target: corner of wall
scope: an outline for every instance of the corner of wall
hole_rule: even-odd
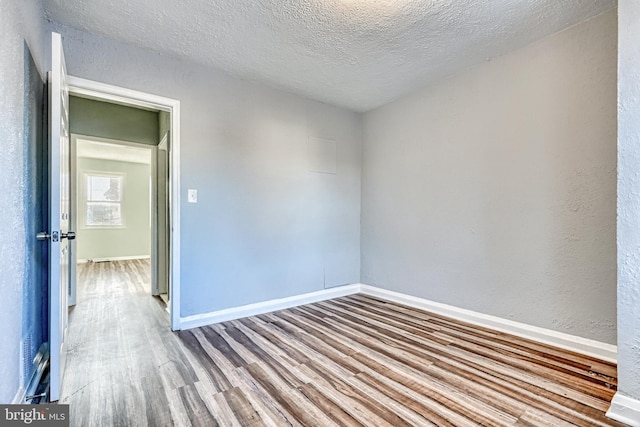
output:
[[[25,375],[30,367],[30,347],[42,338],[41,282],[40,243],[33,238],[35,229],[40,229],[41,199],[39,180],[42,133],[42,113],[43,79],[46,63],[45,22],[40,0],[26,0],[19,2],[3,2],[3,25],[0,34],[0,72],[3,76],[2,95],[3,103],[0,107],[0,133],[7,147],[0,162],[0,181],[15,183],[5,188],[5,196],[0,203],[0,217],[5,225],[14,231],[4,243],[0,253],[0,269],[5,273],[0,287],[4,300],[2,307],[3,343],[0,353],[0,402],[7,403],[20,398]]]
[[[597,358],[607,362],[616,363],[617,357],[617,347],[606,343],[535,326],[445,304],[418,297],[360,283],[360,292],[364,294],[398,303],[469,323],[494,330],[521,337],[545,344]]]
[[[640,401],[623,395],[619,392],[615,394],[610,407],[606,414],[607,417],[626,424],[633,427],[640,427]]]

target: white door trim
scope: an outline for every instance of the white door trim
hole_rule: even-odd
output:
[[[151,153],[151,178],[150,205],[149,205],[151,216],[151,227],[152,233],[150,241],[151,267],[151,295],[155,296],[159,296],[158,287],[158,218],[158,163],[157,159],[158,145],[153,145]]]
[[[70,144],[70,175],[69,179],[70,189],[70,197],[69,228],[77,233],[78,229],[78,199],[77,190],[78,186],[77,177],[77,143],[76,138],[71,132],[69,136]],[[77,301],[77,265],[78,261],[77,254],[77,240],[68,241],[70,254],[69,265],[69,282],[68,307],[75,306]]]
[[[171,330],[180,330],[180,196],[180,101],[173,99],[72,76],[68,76],[67,82],[70,94],[134,107],[165,111],[170,114],[171,132],[169,163],[170,186],[169,191],[169,220],[170,226],[169,245],[170,249],[169,282],[171,297],[169,306]]]

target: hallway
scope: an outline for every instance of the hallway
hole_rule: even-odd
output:
[[[169,327],[168,313],[160,299],[150,296],[150,260],[133,260],[82,264],[78,265],[78,303],[70,312],[70,320],[66,369],[60,403],[70,403],[70,414],[73,425],[147,425],[147,418],[156,419],[157,425],[170,424],[170,418],[163,419],[162,415],[168,412],[166,400],[156,396],[154,392],[163,388],[162,381],[179,381],[179,372],[188,370],[180,361],[187,360]]]

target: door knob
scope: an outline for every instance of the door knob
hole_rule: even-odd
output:
[[[44,231],[37,233],[36,238],[39,241],[43,241],[47,240],[51,238],[53,242],[58,242],[58,233],[59,232],[55,231],[50,234]],[[76,237],[76,232],[70,231],[66,233],[60,233],[60,239],[66,238],[69,240],[74,240]]]
[[[36,236],[36,239],[39,241],[43,241],[47,240],[52,236],[48,233],[43,231],[44,232],[38,232]]]
[[[66,233],[61,233],[61,237],[62,239],[66,238],[69,240],[74,240],[76,237],[76,233],[72,231],[70,231]]]

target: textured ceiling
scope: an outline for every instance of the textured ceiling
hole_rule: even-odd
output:
[[[75,28],[170,55],[189,59],[219,68],[239,77],[256,81],[322,101],[365,112],[432,81],[484,60],[495,57],[596,15],[616,5],[616,0],[179,0],[42,0],[46,15],[50,19]]]

